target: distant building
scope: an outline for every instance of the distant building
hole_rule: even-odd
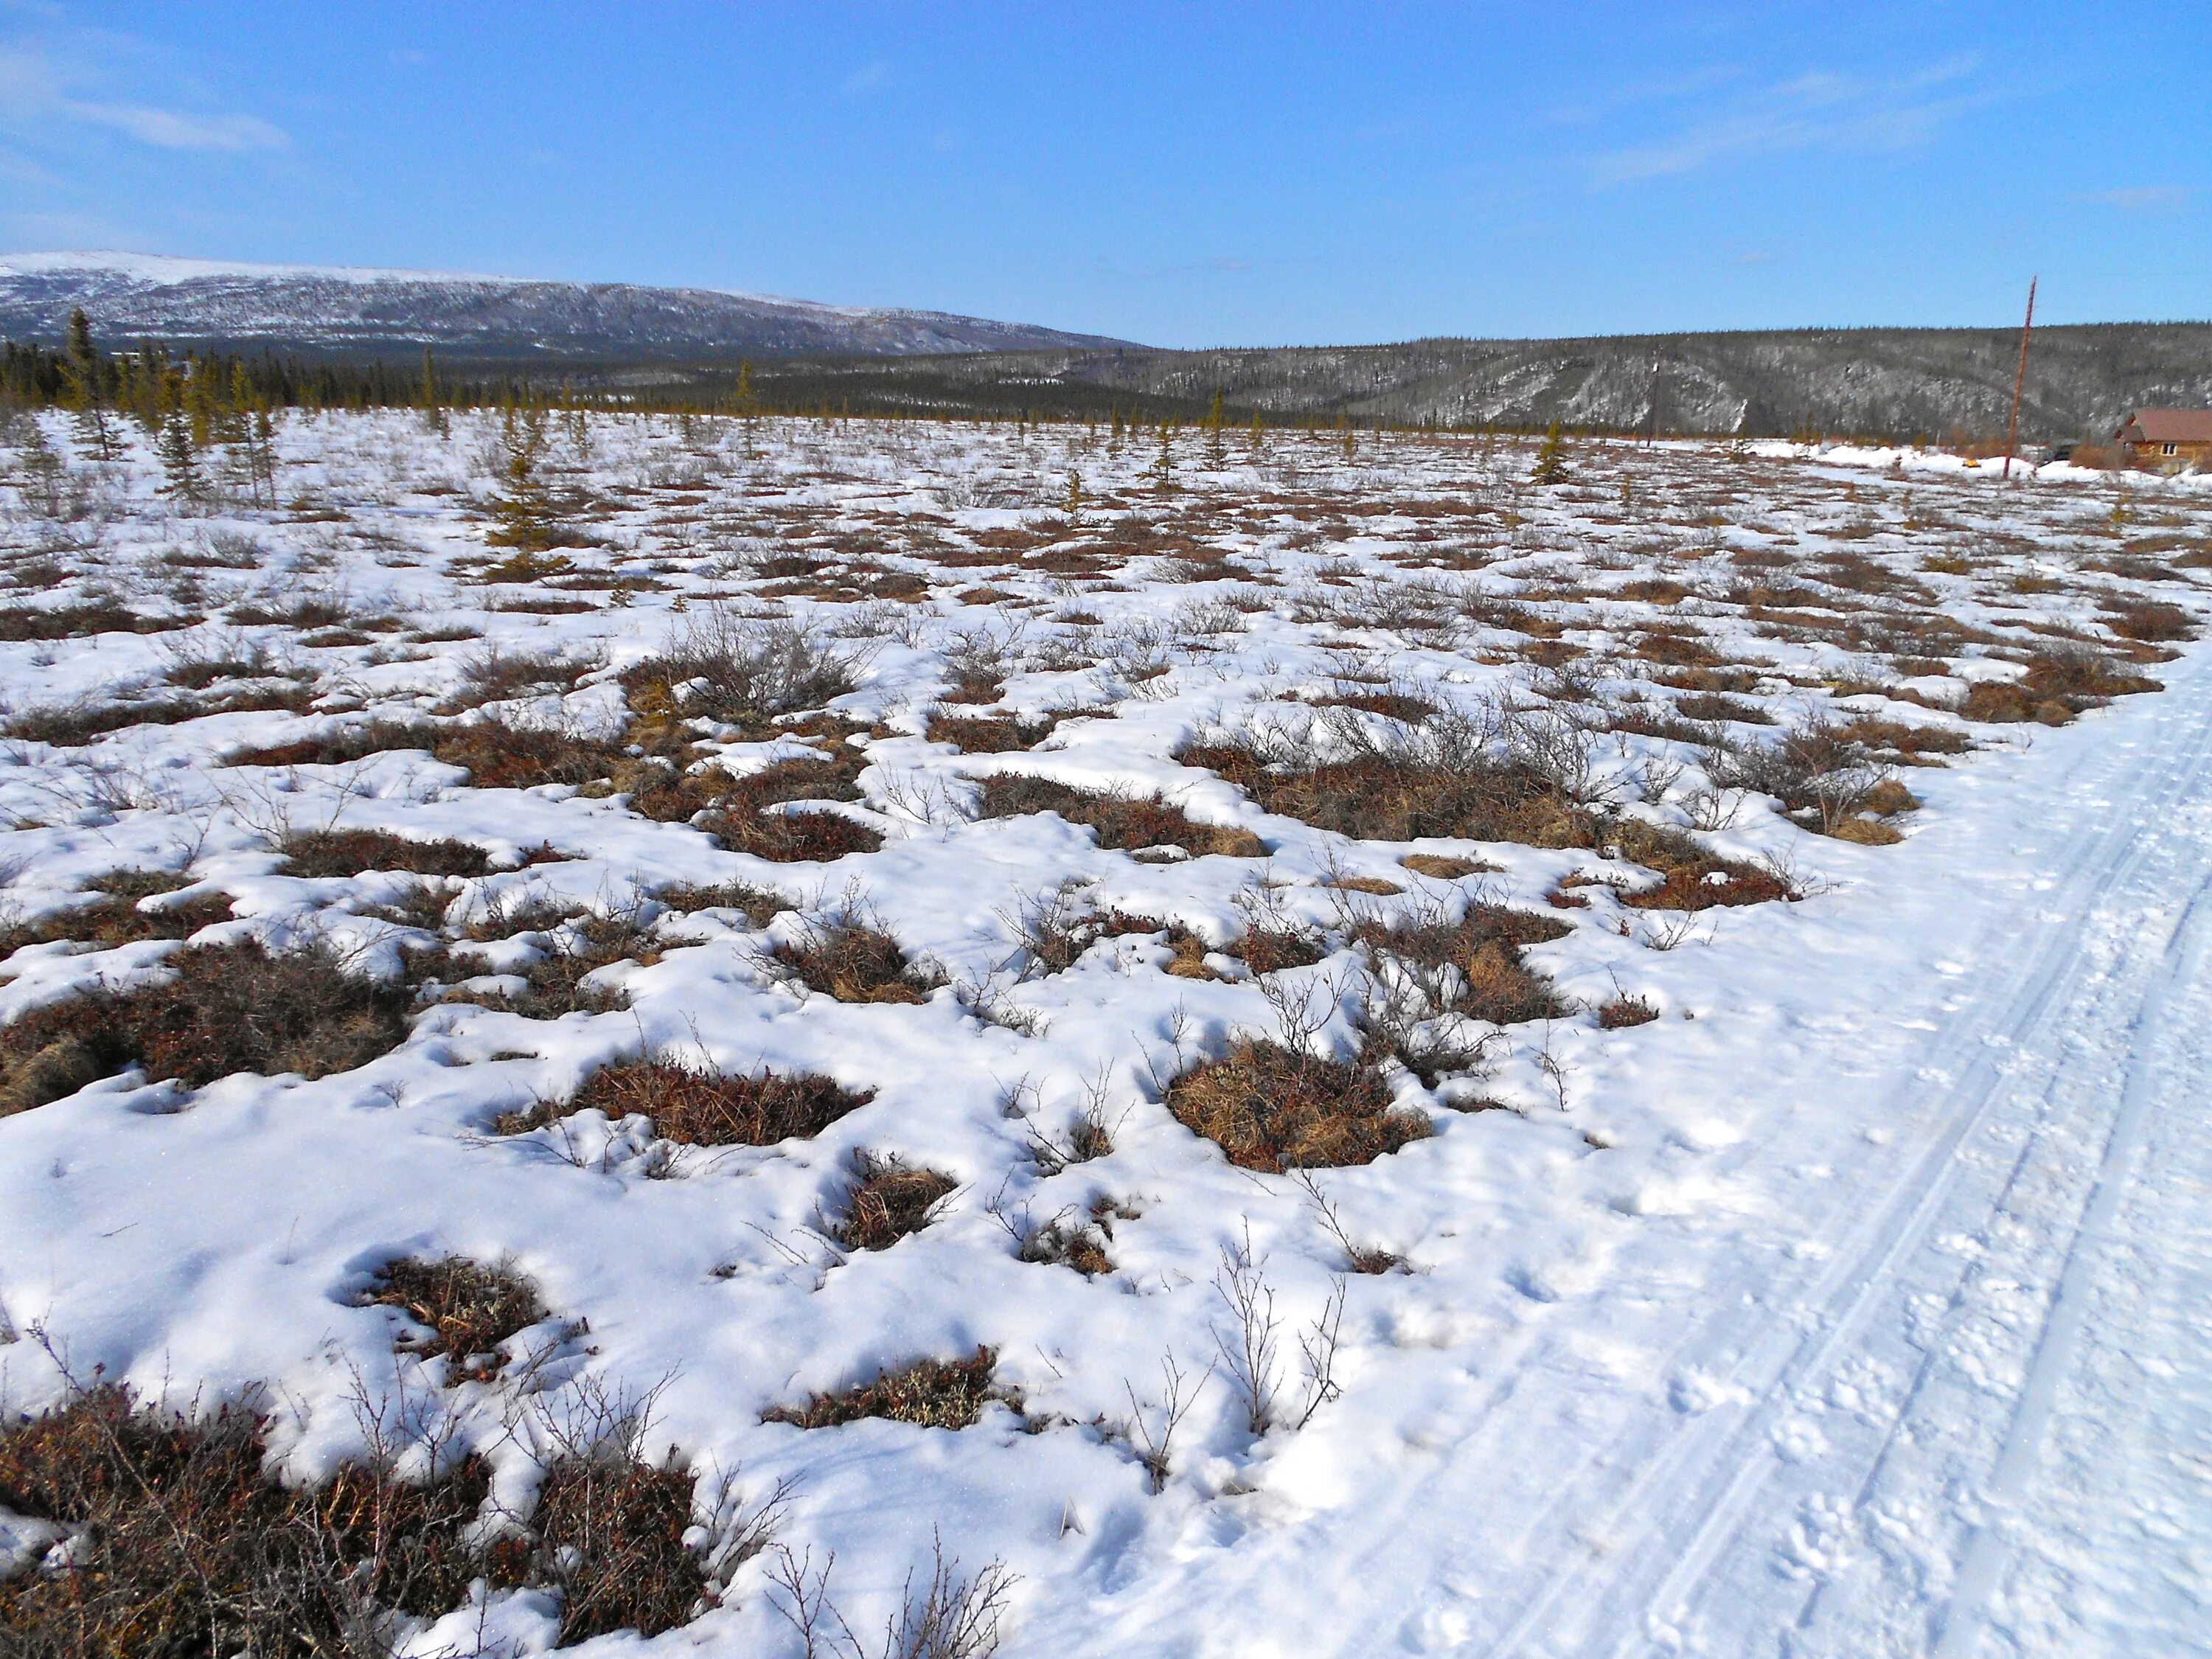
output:
[[[2131,464],[2174,470],[2187,466],[2212,465],[2212,410],[2146,409],[2136,411],[2118,430],[2113,441],[2125,452]]]

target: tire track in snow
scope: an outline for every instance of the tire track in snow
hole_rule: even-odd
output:
[[[2174,1018],[2176,997],[2203,985],[2212,950],[2212,880],[2197,890],[2171,938],[2136,1029],[2136,1048],[2128,1065],[2127,1081],[2092,1194],[2075,1230],[2013,1424],[1983,1495],[1996,1513],[1974,1528],[1940,1632],[1937,1659],[1970,1659],[1982,1644],[1987,1604],[2014,1552],[2001,1522],[2019,1508],[2039,1466],[2061,1385],[2075,1358],[2084,1334],[2100,1244],[2107,1237],[2137,1167],[2158,1086],[2175,1081],[2162,1038],[2180,1024]]]
[[[2053,1014],[2076,1006],[2101,973],[2078,921],[2107,909],[2176,851],[2159,833],[2178,805],[2212,793],[2212,725],[2197,720],[2185,750],[2147,777],[2100,779],[2130,809],[2068,860],[2075,893],[2045,900],[2067,915],[1999,996],[1987,996],[1940,1036],[1921,1073],[1960,1072],[1941,1130],[1869,1219],[1845,1237],[1808,1287],[1749,1310],[1733,1310],[1708,1326],[1699,1346],[1731,1346],[1731,1332],[1756,1327],[1727,1381],[1751,1396],[1744,1406],[1717,1408],[1677,1424],[1658,1456],[1625,1455],[1637,1473],[1593,1526],[1587,1502],[1599,1495],[1573,1486],[1561,1492],[1535,1530],[1595,1532],[1608,1543],[1602,1553],[1575,1547],[1511,1625],[1483,1650],[1498,1656],[1665,1651],[1681,1644],[1681,1616],[1720,1562],[1768,1512],[1758,1502],[1780,1465],[1771,1439],[1791,1401],[1847,1358],[1906,1261],[1934,1235],[1960,1177],[1960,1151],[1992,1118],[2024,1073],[2056,1069],[2072,1027]],[[2165,720],[2188,720],[2179,684]],[[2172,885],[2152,883],[2154,898],[2171,895]],[[1622,1466],[1607,1456],[1597,1474]],[[1793,1623],[1784,1613],[1768,1628]]]

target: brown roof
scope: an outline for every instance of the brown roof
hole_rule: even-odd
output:
[[[2212,442],[2212,410],[2147,409],[2136,411],[2122,428],[2122,436],[2131,441],[2155,443],[2182,442],[2192,443]]]

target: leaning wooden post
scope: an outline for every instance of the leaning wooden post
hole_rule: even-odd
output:
[[[2007,454],[2002,477],[2008,480],[2016,446],[2019,419],[2038,277],[2032,276],[2011,414]]]

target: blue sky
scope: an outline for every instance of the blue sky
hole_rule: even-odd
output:
[[[847,303],[915,305],[1192,346],[1808,325],[2008,323],[2037,271],[2049,321],[2212,317],[2212,6],[1716,3],[1061,6],[360,3],[0,3],[0,248],[115,247],[210,258],[393,265],[748,289]]]

